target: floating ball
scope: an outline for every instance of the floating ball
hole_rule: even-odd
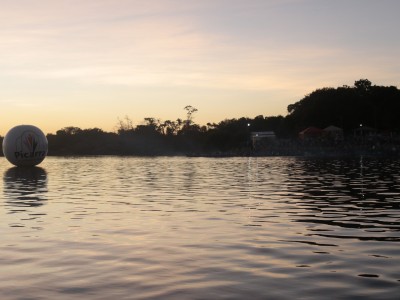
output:
[[[34,166],[39,164],[43,161],[47,154],[48,148],[48,142],[46,137],[40,129],[32,125],[19,125],[9,130],[4,138],[2,147],[4,155],[9,162],[17,166]]]

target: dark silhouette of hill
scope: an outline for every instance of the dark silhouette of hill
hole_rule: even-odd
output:
[[[387,87],[372,85],[370,81],[366,79],[362,79],[355,82],[353,87],[346,86],[335,88],[326,88],[318,89],[297,102],[288,106],[288,116],[286,117],[288,125],[294,133],[309,126],[314,126],[322,128],[332,125],[340,127],[347,133],[357,127],[361,124],[372,127],[378,130],[397,131],[400,129],[400,119],[397,114],[400,110],[400,92],[396,87],[392,86]]]

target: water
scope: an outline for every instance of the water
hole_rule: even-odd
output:
[[[37,169],[12,168],[4,159],[0,160],[0,169],[3,173],[0,216],[0,299],[296,299],[399,299],[400,288],[400,161],[361,158],[352,160],[288,158],[127,158],[120,157],[63,158],[48,157]]]

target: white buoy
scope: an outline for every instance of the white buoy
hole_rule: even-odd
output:
[[[4,136],[2,147],[4,155],[9,162],[17,166],[34,166],[40,164],[46,157],[48,150],[48,142],[46,137],[40,129],[32,125],[19,125],[9,130],[5,137]]]

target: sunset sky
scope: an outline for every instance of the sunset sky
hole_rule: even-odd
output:
[[[196,123],[218,122],[226,118],[285,115],[288,104],[294,103],[317,88],[351,85],[360,78],[366,78],[378,85],[400,85],[400,0],[204,0],[198,1],[176,0],[0,0],[0,136],[17,124],[34,124],[48,134],[67,126],[86,128],[98,127],[113,132],[119,118],[130,117],[136,126],[146,117],[174,120],[185,117],[184,106],[191,105],[198,109],[194,119]]]

